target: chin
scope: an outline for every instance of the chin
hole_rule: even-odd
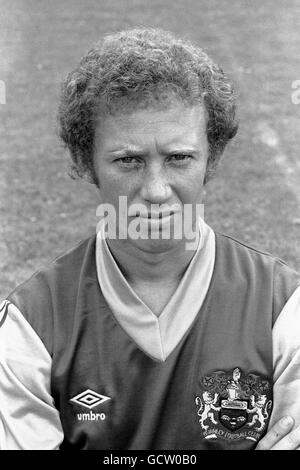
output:
[[[182,241],[183,240],[172,239],[164,240],[160,239],[156,240],[152,239],[145,239],[147,240],[140,239],[136,240],[130,239],[130,244],[142,251],[146,252],[147,253],[164,253],[172,250],[179,246]]]

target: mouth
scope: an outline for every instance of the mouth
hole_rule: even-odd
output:
[[[139,218],[147,220],[158,220],[162,219],[169,218],[180,212],[177,210],[172,210],[171,208],[159,211],[151,210],[153,211],[147,210],[145,207],[145,210],[135,209],[131,208],[133,210],[129,209],[128,214],[129,217]]]
[[[143,229],[147,234],[150,229],[151,234],[159,232],[171,231],[174,223],[176,223],[174,216],[175,212],[161,213],[155,213],[150,213],[145,214],[141,215],[141,214],[136,215],[135,219],[138,220],[142,231]]]
[[[152,213],[142,214],[137,215],[141,218],[151,220],[159,220],[169,218],[174,215],[175,212],[174,211],[171,211],[167,212]]]

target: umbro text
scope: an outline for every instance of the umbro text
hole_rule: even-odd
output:
[[[105,413],[95,413],[91,411],[87,413],[78,413],[77,415],[77,419],[80,421],[103,421],[107,418],[106,417]]]

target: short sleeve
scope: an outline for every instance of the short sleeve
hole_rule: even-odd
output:
[[[279,419],[286,415],[290,415],[294,418],[296,425],[300,425],[300,322],[300,287],[298,287],[291,296],[284,306],[274,325],[272,334],[273,342],[273,371],[274,383],[273,387],[274,401],[274,405],[269,426],[270,427]]]
[[[50,391],[51,363],[51,357],[40,338],[15,305],[5,299],[0,305],[0,450],[51,450],[58,449],[63,439],[63,432],[58,411],[55,407]]]

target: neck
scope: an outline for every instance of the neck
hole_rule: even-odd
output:
[[[195,253],[195,250],[185,250],[185,243],[178,243],[174,248],[162,253],[157,253],[147,252],[132,245],[125,240],[113,240],[107,239],[108,246],[127,281],[132,284],[150,282],[153,284],[159,284],[163,281],[179,282]]]

